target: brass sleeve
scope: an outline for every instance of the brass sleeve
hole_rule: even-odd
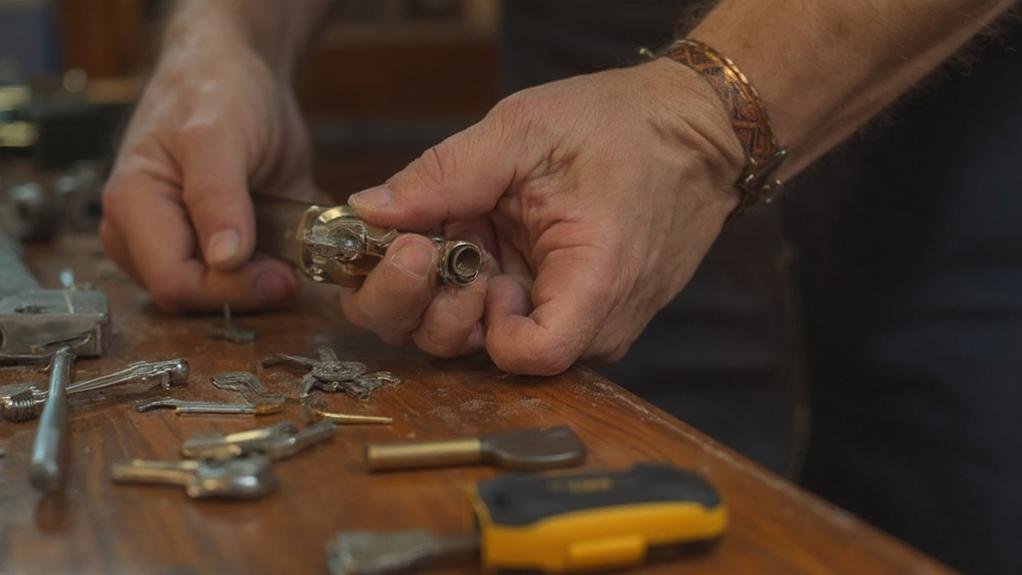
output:
[[[418,441],[381,444],[369,444],[366,449],[367,462],[370,469],[374,471],[462,465],[480,463],[482,454],[482,444],[478,437],[438,441]]]

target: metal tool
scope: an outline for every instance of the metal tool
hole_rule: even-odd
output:
[[[259,415],[278,413],[284,410],[285,402],[283,398],[242,403],[232,403],[208,401],[192,401],[166,397],[136,405],[136,411],[143,412],[158,408],[175,408],[177,415],[202,414],[236,414]]]
[[[224,303],[223,308],[223,325],[213,326],[210,332],[210,338],[229,341],[233,343],[244,344],[252,343],[256,340],[257,336],[255,332],[241,327],[235,324],[232,320],[230,307],[228,303]]]
[[[54,352],[50,368],[50,382],[48,395],[42,410],[33,445],[30,464],[30,483],[39,491],[47,493],[57,490],[63,483],[63,460],[66,452],[67,414],[67,385],[70,378],[70,368],[75,356],[70,346],[63,346]]]
[[[314,388],[327,392],[344,391],[363,400],[368,400],[374,390],[386,385],[397,385],[401,380],[388,371],[367,373],[365,364],[352,361],[340,361],[335,352],[326,346],[317,349],[318,359],[282,353],[272,354],[263,358],[262,366],[269,367],[281,364],[290,364],[299,366],[309,370],[302,379],[300,397],[307,398]]]
[[[307,276],[316,281],[335,283],[350,287],[359,287],[366,276],[379,262],[390,245],[399,235],[398,230],[381,228],[364,222],[348,205],[325,207],[256,194],[253,198],[255,208],[257,227],[257,250],[265,254],[287,260],[295,265]],[[438,281],[459,286],[469,285],[477,279],[485,260],[484,252],[480,247],[470,242],[449,240],[434,235],[432,239],[438,248],[437,269]]]
[[[352,531],[339,533],[327,543],[328,568],[332,575],[380,575],[403,572],[435,562],[442,558],[453,560],[456,555],[466,555],[477,561],[481,544],[479,535],[473,534],[446,536],[439,536],[424,530],[419,529],[385,533],[366,531]]]
[[[306,420],[311,421],[329,421],[338,424],[389,424],[393,423],[392,417],[355,414],[348,414],[325,411],[318,407],[303,405],[303,415]]]
[[[328,421],[322,421],[308,426],[300,430],[290,421],[283,421],[272,426],[239,432],[202,435],[190,437],[182,445],[182,455],[189,458],[212,459],[226,459],[254,453],[260,453],[274,459],[279,459],[289,457],[315,444],[333,437],[336,425]]]
[[[167,391],[171,385],[185,383],[189,374],[189,366],[186,360],[178,358],[162,361],[133,363],[121,370],[94,378],[70,384],[66,388],[67,396],[90,391],[94,391],[131,382],[155,380]],[[32,384],[15,384],[0,387],[0,414],[2,418],[12,422],[26,421],[38,417],[49,394]]]
[[[380,575],[402,572],[444,559],[453,560],[471,554],[486,572],[506,570],[555,573],[620,569],[641,564],[652,550],[659,552],[711,541],[723,534],[727,524],[727,509],[712,486],[695,473],[664,464],[640,464],[623,471],[591,471],[548,474],[508,474],[479,484],[468,494],[469,505],[477,527],[477,532],[443,537],[419,529],[386,533],[359,531],[339,533],[327,543],[327,562],[332,575]]]
[[[105,167],[94,161],[81,161],[72,166],[55,180],[51,186],[42,181],[29,181],[21,182],[0,191],[0,228],[19,241],[34,242],[50,239],[63,229],[94,232],[98,229],[101,217],[101,192],[105,179]]]
[[[434,441],[412,441],[366,445],[366,455],[369,468],[374,471],[462,465],[487,464],[505,468],[533,470],[572,467],[583,462],[586,455],[586,448],[576,434],[567,426],[512,431],[500,434],[479,437]]]
[[[100,291],[76,287],[61,289],[42,289],[20,260],[18,246],[7,234],[0,232],[0,303],[0,361],[15,362],[46,362],[57,348],[66,345],[78,356],[96,356],[102,354],[109,332],[109,309],[106,295]]]
[[[114,464],[111,469],[111,478],[116,482],[160,483],[184,486],[189,497],[196,498],[216,497],[233,498],[254,498],[264,496],[277,488],[279,482],[273,473],[270,459],[262,455],[251,455],[246,457],[223,460],[183,460],[175,461],[133,460],[129,462]]]
[[[233,391],[248,395],[265,396],[267,391],[259,378],[251,372],[243,371],[237,371],[233,372],[223,372],[215,374],[211,379],[212,384],[217,388],[228,391]]]

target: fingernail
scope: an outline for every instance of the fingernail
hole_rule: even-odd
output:
[[[348,203],[355,208],[377,209],[382,208],[390,204],[392,200],[392,193],[388,185],[380,185],[354,194],[349,197]]]
[[[428,276],[433,265],[433,259],[435,254],[435,250],[432,246],[428,246],[418,242],[408,242],[404,245],[399,247],[398,251],[393,257],[392,262],[394,266],[411,276],[418,278],[423,278]]]
[[[282,299],[288,295],[290,291],[290,280],[278,272],[268,271],[260,274],[257,278],[255,284],[255,288],[261,300],[272,301]]]
[[[206,253],[206,259],[208,264],[213,265],[225,263],[236,257],[239,249],[239,234],[233,229],[227,229],[214,233],[210,238],[207,244]]]

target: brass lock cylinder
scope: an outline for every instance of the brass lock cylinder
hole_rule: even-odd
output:
[[[346,205],[326,207],[266,196],[253,196],[257,225],[257,251],[289,261],[314,281],[333,283],[349,287],[359,287],[365,277],[381,260],[389,246],[401,233],[397,230],[371,225],[360,218],[352,208]],[[477,279],[484,263],[484,252],[475,243],[430,236],[438,249],[437,264],[437,278],[440,283],[461,286],[468,286]]]

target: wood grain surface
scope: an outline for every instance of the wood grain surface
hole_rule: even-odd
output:
[[[731,511],[731,524],[724,538],[710,551],[643,566],[641,573],[944,573],[939,564],[759,467],[581,366],[554,378],[521,378],[499,373],[482,357],[451,361],[434,360],[411,349],[392,349],[346,325],[335,310],[336,292],[329,286],[314,286],[296,309],[236,318],[239,323],[258,332],[259,340],[246,346],[207,338],[218,318],[208,315],[173,316],[156,311],[145,295],[104,260],[95,238],[65,238],[57,244],[29,249],[28,258],[44,285],[54,286],[58,270],[65,265],[110,294],[114,333],[108,355],[75,363],[76,379],[103,373],[134,361],[185,357],[192,365],[191,381],[173,394],[188,399],[238,399],[234,394],[213,388],[209,377],[220,371],[254,370],[271,389],[295,396],[299,373],[282,368],[259,369],[259,358],[274,351],[311,355],[318,346],[332,346],[341,357],[364,361],[370,369],[390,369],[404,380],[399,387],[379,390],[368,403],[333,393],[326,398],[331,410],[389,415],[396,419],[392,426],[344,426],[330,441],[274,465],[281,489],[264,499],[245,502],[190,500],[180,488],[113,484],[108,478],[110,464],[128,458],[176,458],[182,441],[193,434],[248,429],[288,418],[300,422],[297,405],[274,416],[179,416],[167,411],[135,413],[132,403],[156,393],[137,386],[79,398],[71,403],[68,481],[62,496],[41,498],[29,487],[27,467],[35,423],[0,423],[0,444],[7,452],[0,465],[0,572],[10,574],[108,573],[113,574],[326,573],[324,545],[330,535],[342,529],[398,529],[421,527],[452,534],[466,528],[465,487],[497,473],[487,467],[369,474],[362,457],[366,441],[448,437],[546,425],[570,424],[591,448],[587,466],[621,468],[639,461],[667,461],[702,472],[719,490]],[[45,379],[37,367],[0,369],[0,383]],[[478,567],[467,565],[449,572],[475,572]]]

